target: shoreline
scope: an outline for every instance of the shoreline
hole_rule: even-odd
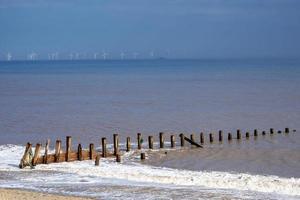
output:
[[[0,188],[0,199],[7,200],[13,200],[17,199],[28,200],[34,200],[38,199],[49,200],[87,200],[85,199],[91,200],[95,198],[83,197],[73,196],[63,195],[53,194],[45,192],[40,192],[22,189],[8,188]]]

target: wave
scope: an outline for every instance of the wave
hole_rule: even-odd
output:
[[[116,163],[111,159],[101,159],[100,167],[94,166],[94,161],[79,161],[67,163],[56,163],[45,165],[38,165],[33,171],[46,172],[52,171],[55,172],[59,172],[66,177],[64,177],[63,181],[68,183],[68,179],[72,184],[82,183],[82,178],[87,177],[85,180],[92,183],[94,182],[101,181],[101,179],[112,179],[116,181],[131,183],[142,183],[165,186],[170,185],[188,187],[203,187],[221,189],[243,190],[268,193],[274,193],[284,195],[300,196],[300,178],[285,178],[276,176],[256,175],[241,173],[210,171],[192,171],[150,166],[139,163],[133,162]],[[0,148],[0,171],[22,171],[17,166],[25,147],[14,145],[2,145]],[[130,153],[124,155],[125,160],[134,155]],[[27,181],[34,181],[35,178],[27,177]],[[67,179],[68,176],[72,176],[73,178]],[[53,179],[47,181],[58,181]]]

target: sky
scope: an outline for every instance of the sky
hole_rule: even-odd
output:
[[[89,55],[95,52],[109,52],[111,57],[117,58],[123,50],[128,58],[135,52],[139,53],[140,58],[149,56],[149,52],[153,51],[156,56],[175,58],[250,58],[255,57],[300,58],[300,0],[294,0],[0,0],[0,51],[2,58],[9,52],[16,58],[21,58],[32,52],[36,52],[42,57],[47,57],[47,53],[59,52],[62,57],[67,55],[71,52],[78,52]]]

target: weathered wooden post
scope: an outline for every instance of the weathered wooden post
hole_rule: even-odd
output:
[[[195,134],[191,134],[190,137],[190,139],[194,142],[195,142],[194,135]]]
[[[143,151],[141,154],[141,160],[145,160],[145,153]]]
[[[25,163],[27,159],[29,152],[30,150],[31,152],[32,144],[28,142],[26,145],[25,151],[19,165],[19,168],[24,169],[22,168],[26,167],[27,164],[30,164],[28,163]],[[31,163],[32,165],[32,160]]]
[[[83,160],[82,149],[82,148],[81,144],[78,144],[78,160],[81,161]]]
[[[289,133],[289,128],[285,128],[285,133]]]
[[[142,147],[142,143],[141,145],[142,141],[141,133],[137,133],[137,137],[138,147],[139,151]]]
[[[37,159],[38,161],[40,151],[41,145],[40,143],[37,143],[35,148],[35,152],[32,160],[32,164],[34,167],[37,163]]]
[[[116,154],[116,162],[121,162],[121,155],[120,154]]]
[[[56,140],[55,151],[55,162],[59,162],[60,160],[61,145],[61,140]]]
[[[246,132],[246,139],[249,139],[249,132]]]
[[[274,134],[274,129],[272,128],[270,128],[270,134]]]
[[[161,132],[159,133],[160,147],[160,148],[164,148],[164,134],[165,133]]]
[[[118,148],[119,141],[118,143],[119,138],[118,140],[118,134],[113,134],[114,149],[114,155],[117,155],[119,151],[119,146]]]
[[[153,136],[148,136],[148,141],[149,149],[153,149]]]
[[[44,159],[43,162],[44,164],[48,164],[48,154],[50,142],[50,139],[47,139],[45,149]]]
[[[131,144],[130,137],[127,137],[126,140],[126,151],[129,152],[131,148]]]
[[[239,129],[237,131],[237,138],[238,140],[241,139],[241,133]]]
[[[175,136],[173,135],[170,136],[171,144],[171,148],[174,148],[176,144],[175,140]]]
[[[200,134],[200,143],[203,144],[204,142],[204,135],[202,131]]]
[[[254,137],[257,137],[258,136],[257,129],[254,129]]]
[[[65,161],[69,162],[68,161],[70,160],[70,156],[72,148],[71,146],[72,140],[71,136],[67,136],[66,139],[66,148]]]
[[[95,162],[95,166],[99,166],[100,162],[100,154],[97,154],[96,157]]]
[[[232,140],[232,136],[231,133],[228,133],[228,141],[231,141]]]
[[[92,142],[89,146],[89,156],[90,160],[92,160],[94,156],[94,145]]]
[[[266,135],[266,132],[264,131],[262,131],[262,135]]]
[[[179,137],[180,135],[180,139],[181,147],[184,147],[185,144],[184,135],[183,133],[180,133]]]
[[[211,132],[209,135],[210,143],[214,142],[213,141],[213,134]]]
[[[219,130],[219,142],[222,142],[223,139],[222,130]]]
[[[107,157],[107,149],[106,148],[107,142],[105,137],[104,137],[101,139],[102,141],[101,140],[102,144],[102,157],[105,157],[103,158]]]

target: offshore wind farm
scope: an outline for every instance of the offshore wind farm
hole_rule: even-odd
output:
[[[118,199],[172,199],[176,200],[221,199],[295,200],[300,198],[300,39],[300,0],[185,0],[129,0],[125,1],[88,0],[65,1],[53,0],[1,0],[0,6],[0,200],[22,199],[27,200],[43,199],[47,200]]]

